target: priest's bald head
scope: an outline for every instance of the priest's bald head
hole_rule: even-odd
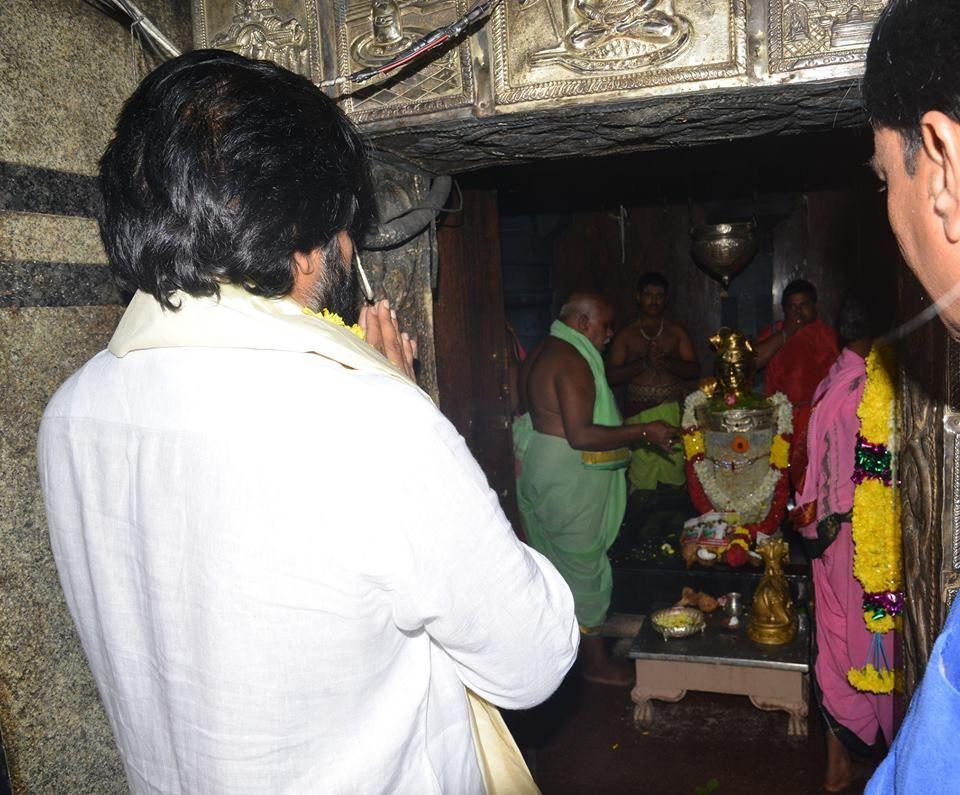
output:
[[[559,319],[567,325],[587,337],[598,350],[602,351],[613,336],[612,324],[614,317],[614,308],[598,294],[579,292],[571,295],[560,310]]]

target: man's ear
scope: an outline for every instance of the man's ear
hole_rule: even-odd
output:
[[[308,304],[312,289],[322,274],[323,266],[323,256],[319,247],[309,252],[293,252],[293,285],[290,295],[293,299],[304,306]]]
[[[293,256],[295,274],[295,278],[299,275],[307,277],[313,276],[315,271],[322,267],[322,254],[319,248],[309,252],[304,252],[294,251]]]
[[[921,129],[923,141],[923,151],[917,156],[927,159],[929,173],[927,187],[934,201],[934,210],[943,225],[945,237],[953,244],[960,242],[960,124],[940,111],[929,111],[921,118]]]
[[[586,333],[589,328],[590,324],[590,318],[585,314],[582,313],[578,315],[576,323],[577,323],[577,330],[582,333]]]

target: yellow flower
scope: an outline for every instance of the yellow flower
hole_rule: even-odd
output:
[[[691,460],[697,456],[703,454],[705,450],[703,436],[700,431],[689,431],[682,434],[684,449],[687,460]]]
[[[893,488],[878,478],[867,477],[855,487],[852,523],[854,554],[853,572],[866,593],[896,592],[902,590],[901,536],[899,505]],[[858,412],[861,436],[870,444],[891,445],[895,394],[893,348],[874,346],[866,360],[867,379]],[[854,686],[869,692],[890,692],[893,687],[892,673],[888,683],[885,679],[878,685],[871,665],[859,671],[852,671],[848,677]],[[898,622],[889,615],[875,621],[871,611],[865,611],[864,618],[868,630],[880,634],[894,630]]]
[[[849,683],[858,690],[878,694],[885,694],[893,691],[895,682],[894,672],[889,670],[879,671],[873,665],[869,664],[861,669],[851,669],[847,675]]]
[[[861,423],[860,434],[872,444],[889,444],[891,424],[895,394],[893,349],[889,346],[874,346],[866,361],[867,380],[858,413]]]
[[[781,433],[774,437],[772,441],[769,460],[771,465],[781,470],[786,469],[789,465],[789,460],[790,444]]]
[[[899,516],[894,503],[893,490],[881,481],[873,478],[868,478],[856,487],[853,506],[854,574],[868,594],[902,590]]]
[[[365,341],[365,332],[357,323],[350,326],[347,325],[341,316],[326,309],[322,309],[320,312],[316,312],[306,307],[302,308],[303,313],[313,317],[321,319],[340,327],[347,329],[360,339]]]
[[[892,630],[896,627],[894,617],[886,615],[878,619],[874,619],[872,611],[864,611],[864,620],[867,627],[870,631],[879,634],[883,634]]]

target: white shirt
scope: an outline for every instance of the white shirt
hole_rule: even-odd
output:
[[[465,685],[499,707],[529,708],[551,695],[575,659],[578,635],[570,591],[550,563],[517,540],[479,468],[453,427],[416,389],[393,377],[352,371],[314,354],[240,349],[170,348],[132,352],[121,359],[104,350],[67,381],[48,405],[40,431],[39,462],[53,549],[65,594],[115,735],[132,791],[155,793],[475,793],[483,790],[467,715]]]

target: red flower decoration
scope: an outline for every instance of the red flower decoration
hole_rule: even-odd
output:
[[[737,398],[736,394],[732,393],[727,393],[724,398],[725,404],[732,407],[736,404]]]
[[[788,479],[785,470],[775,487],[769,512],[765,519],[758,523],[745,525],[745,529],[750,533],[752,544],[755,540],[758,532],[769,536],[778,528],[785,514],[789,495]],[[705,457],[701,454],[686,462],[685,467],[689,495],[695,507],[702,514],[716,509],[710,502],[700,482],[693,465],[695,461],[701,460]]]
[[[745,564],[748,559],[748,553],[740,544],[731,544],[724,553],[724,562],[731,567],[739,567]]]
[[[737,453],[743,454],[749,451],[750,447],[750,443],[747,437],[742,435],[736,435],[731,444],[733,451]]]

